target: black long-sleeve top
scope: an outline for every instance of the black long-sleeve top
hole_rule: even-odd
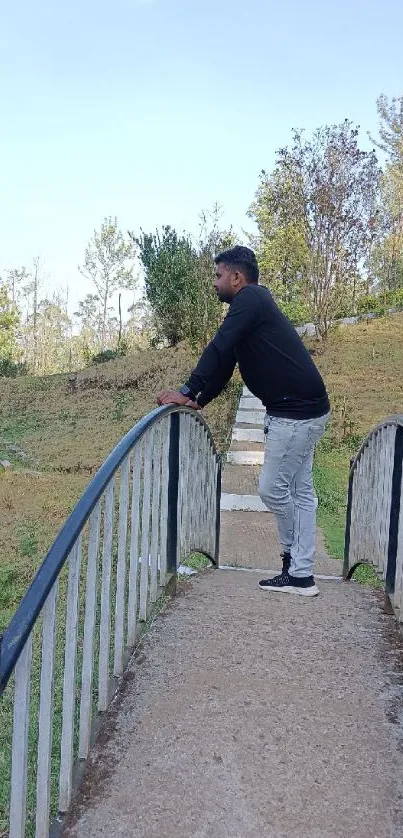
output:
[[[219,394],[230,379],[237,361],[243,379],[250,391],[262,401],[268,413],[275,416],[294,419],[306,419],[320,417],[329,411],[329,401],[322,378],[297,332],[276,304],[269,290],[261,285],[247,284],[236,294],[219,329],[202,354],[198,363],[186,383],[192,393],[197,394],[199,405],[204,406]]]

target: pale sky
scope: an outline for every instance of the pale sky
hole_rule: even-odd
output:
[[[49,288],[69,285],[72,306],[93,288],[78,275],[77,264],[82,263],[87,242],[105,215],[116,215],[122,229],[150,231],[165,223],[194,233],[200,211],[219,201],[225,211],[223,222],[239,231],[251,227],[245,214],[257,188],[260,169],[272,169],[276,149],[290,141],[291,127],[303,127],[309,132],[320,125],[350,118],[362,126],[362,144],[368,148],[367,130],[377,133],[376,97],[382,93],[393,96],[403,95],[403,3],[399,0],[342,0],[330,4],[319,0],[247,0],[78,0],[62,3],[51,0],[21,0],[13,6],[8,0],[0,0],[0,88],[1,92],[0,171],[0,270],[29,264],[35,255],[43,257]]]

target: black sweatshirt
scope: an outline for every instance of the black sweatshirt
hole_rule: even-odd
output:
[[[248,284],[237,293],[230,304],[227,314],[216,334],[204,351],[186,383],[194,395],[198,395],[199,405],[204,406],[219,394],[230,379],[237,361],[243,379],[250,391],[262,401],[268,413],[275,416],[300,420],[320,417],[329,411],[329,401],[323,381],[310,355],[293,326],[277,306],[269,290],[261,285]]]

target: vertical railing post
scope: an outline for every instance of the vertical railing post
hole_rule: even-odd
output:
[[[344,552],[343,575],[344,579],[348,579],[349,569],[349,555],[350,545],[351,523],[353,496],[353,468],[354,458],[350,458],[350,468],[348,488],[347,510],[346,515],[345,540],[344,541]]]
[[[220,536],[220,514],[221,492],[221,461],[218,454],[217,457],[217,465],[216,488],[216,509],[215,532],[215,540],[214,561],[217,568],[219,565],[219,558]]]
[[[167,573],[176,573],[177,567],[178,539],[178,493],[179,471],[179,412],[171,413],[170,424],[169,453],[168,505],[167,524]]]
[[[387,594],[393,594],[395,587],[396,565],[401,497],[402,474],[403,452],[403,426],[397,426],[394,445],[394,457],[391,488],[391,501],[389,527],[387,562],[385,586]]]

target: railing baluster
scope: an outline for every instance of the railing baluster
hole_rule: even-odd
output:
[[[121,465],[120,478],[119,503],[118,540],[117,579],[115,606],[115,632],[114,655],[114,663],[113,672],[116,677],[120,676],[123,671],[124,641],[125,590],[126,570],[126,553],[129,495],[129,483],[130,459],[128,455]]]
[[[160,516],[161,520],[160,527],[160,586],[166,585],[167,564],[167,531],[168,509],[169,464],[170,419],[164,419],[162,423],[162,464],[161,479],[162,483]]]
[[[24,838],[25,834],[27,785],[29,716],[31,667],[32,659],[32,634],[31,632],[15,668],[13,730],[12,751],[11,788],[10,813],[10,825],[9,838]]]
[[[151,537],[151,541],[150,582],[150,602],[155,603],[157,598],[158,582],[158,557],[159,535],[159,512],[160,500],[161,478],[161,443],[160,428],[157,426],[154,433],[154,441],[152,461],[153,467],[152,500]]]
[[[92,690],[94,643],[98,558],[100,531],[101,503],[99,500],[90,516],[89,523],[88,556],[87,562],[85,596],[85,607],[81,690],[79,732],[79,748],[78,755],[79,759],[85,759],[88,754],[90,736],[92,712]]]
[[[53,681],[55,650],[56,607],[58,592],[58,578],[52,588],[43,609],[42,638],[42,652],[40,690],[39,720],[38,729],[40,734],[38,738],[38,749],[36,795],[36,827],[35,838],[47,838],[49,825],[51,761],[53,724]]]
[[[110,638],[110,600],[113,533],[114,493],[114,478],[112,478],[106,488],[103,521],[103,543],[102,566],[100,619],[99,677],[98,682],[98,710],[102,712],[106,710],[108,705]]]
[[[134,450],[132,480],[132,494],[131,517],[129,572],[128,609],[127,638],[127,646],[130,647],[134,644],[136,635],[137,615],[137,593],[139,557],[139,522],[140,500],[140,489],[141,481],[140,477],[142,444],[140,441]]]
[[[147,605],[148,593],[149,571],[149,531],[150,509],[151,476],[152,460],[152,453],[154,432],[153,427],[147,434],[144,447],[144,472],[142,518],[141,555],[140,590],[139,620],[144,623],[147,618]]]
[[[78,608],[80,573],[81,567],[82,539],[80,534],[70,554],[67,599],[67,606],[65,639],[65,652],[63,690],[62,728],[61,739],[60,779],[59,792],[59,812],[66,812],[70,804],[72,787],[73,749],[74,727],[74,713],[76,693],[75,675],[76,667]]]
[[[191,512],[191,535],[192,533],[191,552],[197,547],[196,541],[196,537],[198,513],[198,506],[200,502],[200,476],[199,471],[200,453],[199,448],[200,444],[199,429],[199,424],[196,419],[194,439],[193,481],[192,503]]]

